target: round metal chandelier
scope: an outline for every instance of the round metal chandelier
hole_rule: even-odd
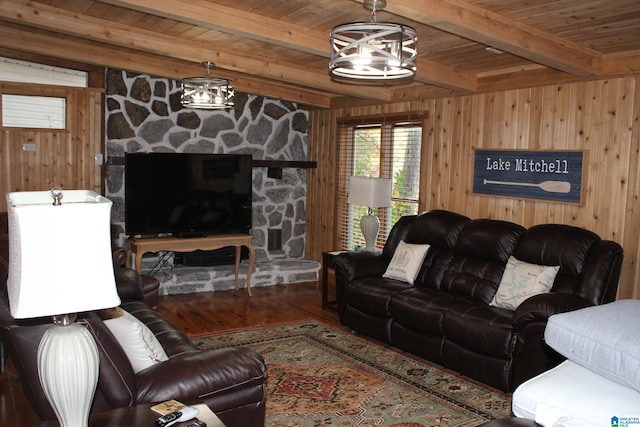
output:
[[[376,21],[376,10],[383,9],[386,5],[386,0],[366,0],[363,5],[367,9],[372,11],[372,21],[347,23],[336,26],[331,33],[331,56],[329,67],[332,75],[340,78],[366,80],[383,80],[404,79],[413,77],[416,73],[417,35],[414,28],[403,24]]]
[[[203,62],[202,64],[207,70],[207,77],[191,77],[183,79],[181,83],[182,90],[181,103],[186,108],[211,110],[232,108],[234,105],[234,97],[235,91],[233,81],[221,78],[212,78],[210,74],[210,69],[215,66],[212,62]]]

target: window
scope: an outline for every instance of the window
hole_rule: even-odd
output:
[[[13,95],[3,94],[1,98],[2,104],[2,126],[6,127],[29,128],[54,129],[66,129],[66,98],[55,97]]]
[[[13,94],[2,94],[1,101],[2,119],[1,126],[5,127],[47,129],[66,129],[66,107],[67,101],[65,97],[43,96],[35,96],[25,95],[22,90],[23,95]],[[42,89],[37,89],[38,85],[42,85],[86,88],[88,84],[88,72],[40,64],[8,58],[0,57],[0,81],[7,82],[25,83],[34,86],[34,93],[42,93]]]
[[[377,214],[380,220],[380,231],[376,244],[382,247],[395,221],[403,215],[417,214],[418,210],[420,174],[420,159],[422,144],[422,131],[425,115],[415,113],[371,118],[347,118],[338,120],[339,159],[337,230],[338,234],[338,248],[344,250],[353,250],[364,246],[364,239],[361,233],[359,223],[361,217],[367,213],[367,207],[350,205],[347,201],[348,197],[349,182],[350,176],[366,176],[388,178],[392,178],[392,206],[388,208],[379,208]]]
[[[88,85],[88,72],[50,66],[8,58],[0,57],[0,81],[26,83],[32,83],[45,85],[64,86],[79,87],[86,88]]]

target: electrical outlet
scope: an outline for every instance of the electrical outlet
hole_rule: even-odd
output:
[[[103,165],[103,154],[101,153],[97,153],[95,156],[95,164],[101,166],[99,165]]]
[[[23,143],[22,147],[23,151],[28,152],[35,152],[37,148],[35,143]]]

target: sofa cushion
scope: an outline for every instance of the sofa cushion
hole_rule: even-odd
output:
[[[518,259],[531,263],[543,265],[560,265],[564,273],[574,276],[580,275],[589,252],[595,243],[600,242],[600,236],[588,230],[573,226],[561,224],[540,224],[528,228],[523,234],[513,254]]]
[[[561,224],[540,224],[528,228],[521,237],[515,251],[512,255],[518,259],[529,263],[541,265],[560,265],[560,270],[555,280],[553,290],[554,292],[575,293],[597,304],[602,302],[593,300],[587,294],[594,291],[594,289],[584,290],[585,295],[580,295],[577,291],[581,283],[590,281],[583,274],[587,266],[587,260],[593,247],[601,241],[599,236],[588,230],[573,226]],[[601,262],[593,262],[594,266],[602,267]],[[598,256],[597,260],[602,261]]]
[[[350,306],[360,311],[377,317],[386,318],[390,317],[389,306],[391,297],[395,294],[405,289],[412,287],[410,284],[392,279],[378,278],[364,278],[354,280],[346,290],[346,296]]]
[[[403,241],[400,241],[386,270],[382,277],[400,280],[408,283],[413,284],[423,262],[426,254],[429,249],[430,245],[426,244],[409,244]]]
[[[449,250],[453,250],[458,240],[460,234],[466,223],[471,220],[467,217],[456,213],[443,210],[430,210],[417,215],[412,222],[410,229],[406,237],[406,241],[410,243],[425,244],[429,244],[433,247]]]
[[[556,276],[559,270],[559,266],[548,266],[532,264],[519,260],[512,256],[509,258],[497,291],[489,305],[511,310],[515,310],[522,302],[531,296],[549,292],[553,285]]]
[[[547,344],[564,356],[592,371],[622,385],[640,391],[640,310],[640,300],[620,300],[611,303],[554,315],[550,317],[544,334]]]
[[[460,232],[454,250],[449,250],[445,248],[432,248],[427,255],[423,268],[416,281],[416,286],[424,286],[444,290],[488,304],[494,296],[502,275],[505,264],[516,245],[518,238],[525,229],[517,224],[504,221],[485,219],[467,221]]]
[[[484,304],[488,304],[494,296],[502,275],[504,265],[500,263],[484,258],[468,256],[457,256],[451,257],[451,261],[446,271],[443,275],[439,287],[441,290],[451,292],[461,296],[471,298]]]
[[[411,330],[422,333],[433,334],[440,336],[444,335],[443,324],[445,314],[453,307],[460,304],[465,304],[465,300],[458,295],[425,288],[412,287],[397,293],[392,296],[390,304],[390,312],[395,322],[400,324]]]
[[[609,380],[571,361],[567,360],[558,366],[523,383],[513,392],[512,411],[518,417],[534,420],[545,426],[570,427],[597,427],[613,425],[611,419],[615,416],[637,416],[640,399],[640,393]]]
[[[481,258],[498,262],[504,265],[514,250],[520,237],[526,228],[512,222],[489,219],[476,219],[468,222],[462,230],[455,248],[456,254]]]
[[[485,304],[474,302],[468,302],[464,304],[453,305],[444,316],[443,329],[446,340],[457,344],[468,351],[505,360],[511,357],[515,343],[516,336],[512,332],[512,313],[507,310],[491,307]]]
[[[117,317],[105,320],[104,322],[107,327],[112,333],[120,344],[128,357],[133,369],[136,373],[157,363],[168,360],[167,355],[157,339],[147,326],[126,311],[120,309],[121,314]]]

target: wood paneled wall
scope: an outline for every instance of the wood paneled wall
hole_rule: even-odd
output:
[[[310,116],[309,159],[318,161],[318,168],[308,173],[307,240],[306,256],[321,260],[321,251],[334,250],[334,227],[336,172],[336,121],[338,117],[369,115],[383,113],[424,110],[429,112],[422,162],[426,172],[421,179],[420,210],[445,209],[458,212],[473,218],[492,218],[512,221],[528,227],[540,223],[564,223],[586,228],[598,233],[601,237],[619,242],[625,250],[625,259],[617,298],[640,298],[640,277],[638,270],[640,251],[640,175],[638,168],[640,149],[640,77],[622,78],[430,100],[365,107],[313,111]],[[472,194],[473,148],[494,149],[527,149],[588,150],[585,185],[585,202],[583,206]]]
[[[104,90],[1,83],[0,93],[43,96],[67,97],[67,130],[30,130],[11,128],[0,128],[0,201],[0,212],[7,210],[5,194],[14,191],[41,191],[48,190],[54,186],[60,186],[64,189],[77,189],[92,190],[104,195],[104,180],[102,174],[102,166],[96,165],[95,155],[104,152],[103,147],[104,143],[103,94]],[[37,151],[23,151],[23,143],[35,144]]]

